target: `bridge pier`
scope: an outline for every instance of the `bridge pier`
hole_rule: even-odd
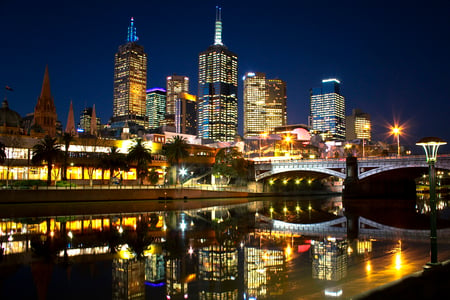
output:
[[[373,175],[361,181],[358,177],[358,162],[356,157],[347,157],[346,162],[346,179],[344,180],[343,197],[346,198],[378,198],[401,199],[409,200],[416,199],[416,185],[414,179],[412,178],[402,170],[396,170],[380,175]]]

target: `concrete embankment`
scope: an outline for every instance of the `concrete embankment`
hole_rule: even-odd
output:
[[[65,202],[100,201],[129,200],[176,199],[235,198],[253,197],[261,194],[257,194],[246,192],[220,191],[213,191],[189,189],[84,189],[62,190],[42,189],[44,190],[8,190],[0,191],[0,203],[42,203]]]

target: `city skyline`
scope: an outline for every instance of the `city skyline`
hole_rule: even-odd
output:
[[[450,88],[445,84],[450,78],[448,70],[450,42],[443,37],[448,36],[450,22],[446,16],[450,9],[450,4],[441,2],[413,5],[404,3],[354,4],[345,2],[320,4],[280,2],[277,6],[269,6],[269,2],[261,1],[210,3],[206,1],[194,4],[174,1],[170,4],[149,4],[137,2],[135,7],[95,4],[89,11],[79,4],[57,4],[49,0],[43,4],[30,3],[26,12],[16,3],[0,3],[0,29],[5,40],[0,52],[2,58],[0,83],[11,87],[15,90],[8,93],[9,107],[24,116],[32,111],[40,92],[44,68],[48,65],[52,92],[59,120],[65,125],[71,99],[76,113],[86,106],[96,105],[98,115],[104,122],[112,116],[114,56],[118,46],[125,43],[130,18],[134,17],[140,40],[149,56],[147,88],[164,87],[165,78],[174,73],[187,75],[193,84],[190,91],[196,91],[198,54],[214,41],[214,11],[216,4],[222,7],[224,24],[223,43],[239,56],[239,133],[242,133],[243,74],[247,72],[265,72],[269,78],[283,79],[287,85],[288,124],[307,123],[309,112],[309,89],[317,86],[323,79],[333,77],[342,81],[342,93],[346,99],[346,115],[350,114],[352,109],[359,108],[372,116],[374,139],[393,142],[394,138],[387,135],[389,125],[394,125],[394,121],[408,125],[400,139],[402,144],[412,145],[423,136],[437,136],[450,141],[446,111]],[[168,13],[181,16],[167,20]]]

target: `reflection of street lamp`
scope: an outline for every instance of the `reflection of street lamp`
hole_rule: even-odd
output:
[[[391,131],[396,137],[397,135],[397,155],[400,156],[400,147],[399,138],[402,128],[397,126],[397,125],[394,127],[390,129],[393,131]]]
[[[431,258],[430,265],[438,264],[437,257],[437,242],[436,209],[435,174],[435,164],[437,160],[437,155],[439,146],[447,144],[444,140],[436,137],[426,137],[418,141],[415,145],[423,146],[426,155],[426,159],[429,166],[429,180],[430,202],[430,244],[431,252],[430,254]]]

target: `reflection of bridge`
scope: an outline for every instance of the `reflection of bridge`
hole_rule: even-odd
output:
[[[257,224],[268,224],[272,234],[315,236],[325,237],[329,236],[342,238],[347,236],[347,217],[342,217],[334,220],[312,224],[305,224],[289,223],[278,220],[274,220],[264,216],[259,215],[257,218]],[[430,236],[430,230],[421,230],[403,229],[384,225],[370,220],[363,217],[359,217],[358,224],[358,239],[379,239],[392,240],[415,241],[428,241]],[[446,228],[437,230],[439,243],[450,243],[450,228]]]
[[[267,161],[255,161],[256,180],[260,180],[272,176],[289,172],[313,172],[331,175],[344,179],[346,178],[347,173],[346,171],[347,167],[345,159],[326,159],[306,160],[279,158],[274,158],[273,160]],[[429,168],[425,156],[402,156],[398,157],[378,157],[358,158],[358,178],[363,179],[373,175],[392,170],[410,168]],[[436,165],[436,169],[446,169],[450,170],[450,155],[439,155]]]

